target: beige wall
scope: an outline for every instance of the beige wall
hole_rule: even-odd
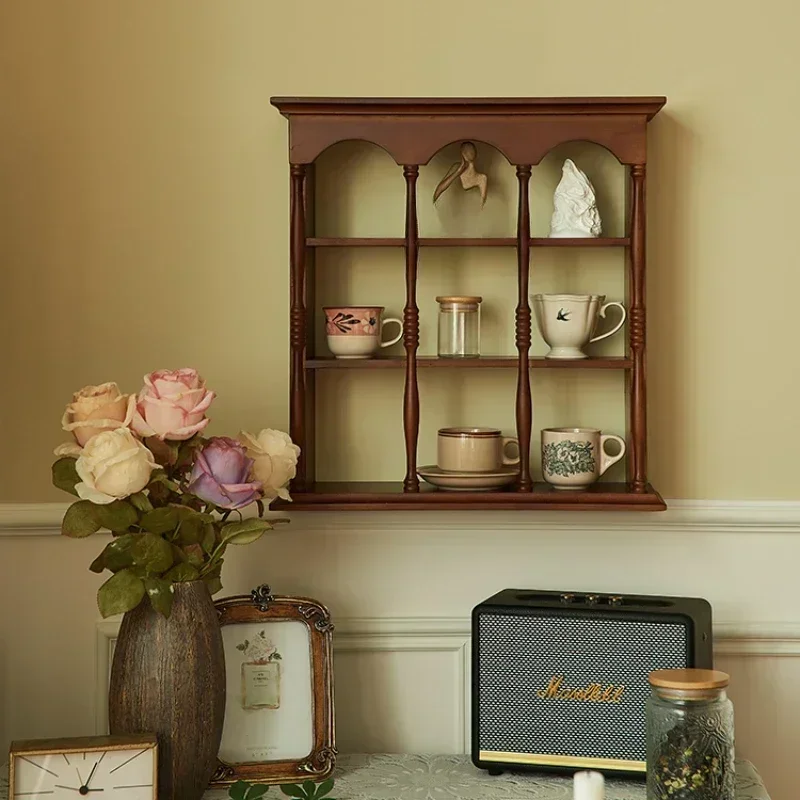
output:
[[[84,383],[115,379],[134,389],[145,370],[166,365],[196,364],[219,393],[214,430],[286,424],[287,276],[286,123],[268,103],[272,94],[433,95],[523,95],[666,94],[670,101],[651,129],[649,326],[652,478],[664,496],[694,498],[795,498],[794,453],[800,443],[795,411],[800,379],[794,365],[796,338],[793,304],[800,278],[791,261],[798,208],[791,156],[796,130],[797,6],[772,0],[746,15],[721,2],[628,3],[440,2],[322,2],[146,0],[131,2],[29,0],[0,5],[1,70],[0,243],[5,280],[0,317],[4,364],[15,389],[3,393],[0,417],[4,447],[0,499],[15,502],[58,498],[48,486],[49,449],[60,440],[57,419],[69,394]],[[382,431],[375,413],[364,424],[386,438],[390,461],[400,459],[397,429]],[[386,306],[401,307],[399,276],[388,259],[376,267],[392,277]],[[391,190],[377,227],[398,229],[400,209]],[[506,299],[511,300],[513,266],[499,263]],[[446,272],[457,255],[435,254]],[[559,267],[544,255],[540,276]],[[612,411],[596,420],[618,428]]]
[[[37,503],[64,499],[49,487],[50,450],[62,439],[57,420],[72,390],[111,378],[132,389],[155,366],[195,365],[217,391],[213,432],[287,424],[287,206],[286,123],[267,102],[272,94],[367,95],[668,95],[668,106],[651,126],[649,319],[652,479],[666,497],[796,500],[797,403],[795,230],[800,213],[795,166],[799,12],[795,3],[767,0],[743,13],[724,2],[563,2],[451,0],[225,0],[11,0],[0,4],[0,254],[4,278],[0,311],[4,389],[0,395],[0,502]],[[391,515],[374,515],[365,523],[330,516],[332,532],[298,518],[288,531],[232,556],[225,589],[241,591],[266,578],[282,592],[306,592],[330,603],[337,617],[414,617],[465,617],[474,603],[506,585],[708,595],[721,622],[757,632],[796,622],[796,519],[784,528],[782,506],[770,506],[764,522],[713,524],[685,536],[655,520],[598,531],[601,517],[561,516],[532,530],[497,514],[408,518],[408,531]],[[86,567],[103,542],[27,536],[0,540],[0,746],[11,737],[91,733],[95,715],[96,585]],[[800,636],[795,624],[791,646],[746,646],[725,656],[738,684],[742,753],[754,757],[772,779],[774,800],[792,799],[797,709],[775,687],[798,680]],[[386,706],[385,725],[366,734],[352,671],[339,669],[342,742],[349,747],[459,748],[450,731],[427,728],[428,696],[414,691],[432,664],[423,641],[403,634],[398,638],[411,663],[368,649],[367,683]],[[324,222],[375,234],[399,229],[397,175],[370,150],[345,148],[329,155],[331,212]],[[393,477],[401,446],[397,428],[381,427],[382,415],[398,410],[396,388],[365,375],[341,379],[351,391],[334,415],[360,458],[359,436],[386,447],[386,477]],[[481,289],[499,310],[511,300],[513,263],[507,254],[488,264],[484,254],[426,254],[424,311],[448,276],[460,291]],[[573,414],[615,430],[623,423],[614,375],[579,378],[536,377],[538,422],[555,418],[557,403],[570,401]],[[579,262],[565,256],[537,264],[534,280],[579,290],[593,277],[611,297],[619,294],[619,264],[612,254],[590,254]],[[435,403],[422,428],[430,434],[440,418],[479,416],[500,401],[510,405],[508,379],[471,376],[472,398],[457,406],[433,375],[424,388]],[[353,288],[397,311],[402,303],[396,259],[388,255],[336,264]],[[449,197],[438,217],[426,206],[427,190],[420,202],[431,230],[506,223],[513,198],[493,193],[484,216],[475,216],[468,198]],[[508,328],[495,319],[486,329],[498,347],[510,346]],[[503,165],[483,151],[495,188],[504,186]],[[442,154],[421,182],[429,189],[450,154]],[[381,191],[367,213],[353,205],[357,189],[370,200]],[[535,187],[534,209],[547,206],[542,182]],[[349,174],[355,162],[377,185]],[[336,440],[325,441],[334,475]],[[446,686],[449,673],[437,672],[433,686]],[[404,687],[379,690],[406,675]],[[507,406],[497,420],[511,426]]]

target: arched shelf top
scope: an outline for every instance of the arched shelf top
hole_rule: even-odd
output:
[[[646,157],[646,125],[664,104],[666,98],[647,97],[643,98],[490,98],[478,99],[446,98],[273,98],[272,102],[290,122],[290,163],[311,164],[330,146],[345,141],[366,141],[383,149],[400,165],[425,165],[441,149],[454,142],[473,141],[493,146],[513,165],[537,165],[555,147],[569,141],[587,141],[607,148],[622,164],[644,164]]]
[[[542,162],[558,148],[565,145],[576,144],[586,144],[598,147],[605,151],[615,158],[622,166],[624,163],[612,149],[604,143],[585,138],[583,139],[575,139],[567,140],[557,143],[542,156]]]
[[[360,138],[345,138],[334,141],[329,144],[322,149],[312,161],[317,161],[333,148],[348,143],[358,143],[368,145],[381,151],[391,159],[396,161],[394,154],[386,147],[380,143],[362,137]],[[293,161],[292,163],[297,163]]]

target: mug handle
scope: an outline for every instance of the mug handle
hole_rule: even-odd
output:
[[[383,321],[381,327],[381,334],[383,333],[383,329],[387,323],[394,323],[398,324],[400,330],[396,337],[388,341],[379,343],[381,348],[385,348],[397,343],[403,337],[403,324],[401,320],[396,318],[388,318]]]
[[[501,446],[502,454],[502,465],[516,465],[520,463],[521,458],[519,453],[520,451],[519,439],[512,437],[503,437]],[[517,447],[518,454],[515,459],[506,455],[506,449],[508,445],[513,445]]]
[[[614,435],[601,435],[600,440],[600,466],[599,475],[603,475],[609,467],[621,460],[625,454],[626,450],[626,443],[621,437]],[[613,456],[608,455],[605,450],[605,443],[609,440],[613,440],[619,443],[620,447],[620,451],[617,455]]]
[[[618,302],[608,302],[600,308],[599,313],[598,311],[600,317],[605,318],[607,308],[614,306],[619,307],[622,313],[622,316],[619,322],[614,328],[607,332],[592,338],[588,341],[595,342],[606,338],[617,332],[625,322],[627,314],[623,305]]]

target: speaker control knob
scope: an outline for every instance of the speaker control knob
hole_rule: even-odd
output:
[[[623,596],[613,595],[609,597],[609,604],[612,606],[621,606],[623,603]]]
[[[590,594],[586,596],[585,600],[588,605],[597,605],[600,599],[598,595]]]
[[[575,595],[570,593],[564,593],[560,595],[560,600],[562,604],[569,604],[573,603],[575,599]]]

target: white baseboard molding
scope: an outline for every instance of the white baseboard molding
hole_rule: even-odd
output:
[[[366,512],[362,511],[330,513],[302,511],[289,514],[295,529],[310,532],[352,533],[400,531],[404,532],[529,531],[618,531],[696,533],[800,533],[800,501],[731,501],[667,500],[668,508],[665,512],[630,512],[476,511],[422,511]],[[61,519],[68,504],[42,503],[38,504],[0,504],[0,537],[42,535],[59,535]]]

